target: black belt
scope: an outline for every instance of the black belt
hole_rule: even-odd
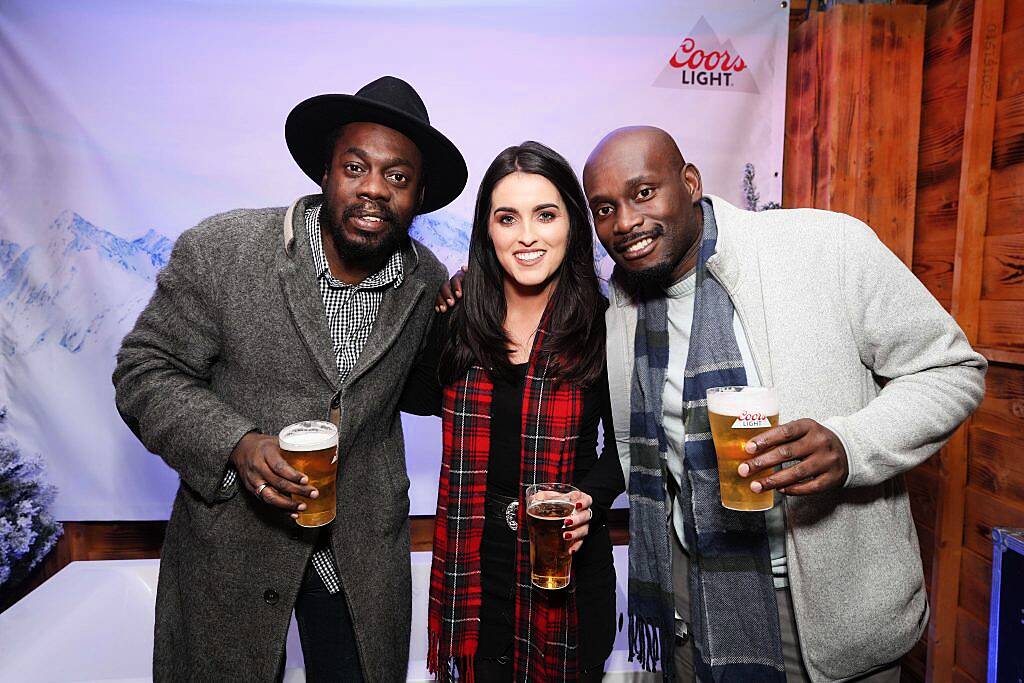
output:
[[[519,508],[519,502],[517,498],[488,493],[485,499],[485,516],[505,523],[512,531],[518,530]]]

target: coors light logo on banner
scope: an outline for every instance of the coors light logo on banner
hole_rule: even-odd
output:
[[[759,92],[750,67],[730,40],[721,41],[705,18],[701,17],[689,35],[682,40],[668,59],[667,63],[652,86],[667,88],[687,88],[750,93],[755,94]]]

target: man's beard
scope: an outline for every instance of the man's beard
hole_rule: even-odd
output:
[[[368,202],[359,203],[346,207],[336,222],[335,217],[335,209],[325,196],[321,217],[321,222],[326,228],[339,255],[344,261],[374,261],[383,260],[405,245],[408,240],[409,223],[402,225],[397,215],[389,207],[376,205]],[[380,215],[384,225],[381,231],[367,238],[354,238],[345,232],[344,225],[348,220],[369,210]]]
[[[617,264],[614,273],[615,278],[630,292],[637,293],[657,292],[670,285],[675,265],[670,258],[638,270],[631,269],[624,265]],[[651,229],[639,234],[629,234],[622,241],[635,242],[649,237],[665,239],[666,229],[660,224]],[[614,249],[618,250],[618,245]]]
[[[672,284],[672,278],[676,265],[670,259],[662,262],[641,270],[630,270],[622,266],[617,265],[614,271],[614,277],[621,282],[626,290],[633,293],[644,294],[658,293]]]

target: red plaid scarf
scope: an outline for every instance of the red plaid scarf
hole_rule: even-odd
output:
[[[454,679],[456,664],[465,682],[473,682],[473,660],[477,649],[481,600],[480,549],[484,526],[486,483],[490,444],[490,419],[493,384],[484,368],[472,367],[461,381],[445,386],[443,405],[443,453],[434,537],[429,604],[428,670],[444,683]],[[549,359],[538,352],[545,331],[539,330],[533,346],[523,399],[520,503],[516,550],[515,601],[514,679],[520,683],[546,683],[577,680],[577,629],[574,584],[564,591],[546,591],[533,587],[530,578],[529,537],[525,516],[525,487],[537,482],[572,482],[578,432],[583,403],[580,388],[548,378]]]

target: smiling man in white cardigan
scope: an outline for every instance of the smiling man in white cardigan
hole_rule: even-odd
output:
[[[862,222],[843,214],[807,209],[747,212],[703,192],[698,170],[684,160],[671,136],[657,128],[618,129],[600,142],[586,163],[583,180],[599,237],[616,264],[607,316],[609,380],[615,427],[631,499],[630,617],[660,634],[662,667],[682,680],[702,679],[730,667],[737,674],[762,665],[766,680],[899,681],[899,660],[920,637],[927,624],[928,609],[918,543],[902,474],[933,455],[977,406],[983,396],[986,361],[971,348],[959,327],[912,274]],[[692,521],[702,503],[687,481],[686,443],[709,435],[686,433],[688,411],[704,409],[700,401],[684,401],[684,381],[690,382],[691,323],[704,272],[727,297],[720,331],[734,341],[748,383],[776,387],[780,400],[780,425],[747,443],[750,458],[738,468],[754,491],[776,489],[777,506],[764,515],[759,548],[764,560],[743,565],[775,592],[778,627],[744,623],[744,604],[755,596],[735,594],[736,611],[692,608],[692,604],[711,605],[700,578],[727,566]],[[661,468],[638,469],[637,396],[654,347],[666,352],[656,418],[661,452]],[[648,310],[657,300],[668,327],[652,333]],[[754,653],[764,632],[768,658],[733,656],[737,648]],[[714,253],[697,258],[709,230]]]

